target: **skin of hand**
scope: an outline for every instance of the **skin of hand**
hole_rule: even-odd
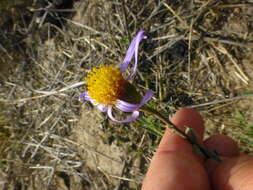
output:
[[[191,145],[184,139],[177,134],[173,133],[171,129],[166,129],[157,150],[152,159],[147,173],[143,183],[142,190],[253,190],[253,156],[243,154],[239,154],[239,150],[237,144],[230,138],[224,135],[215,135],[203,141],[204,127],[204,121],[198,112],[192,109],[184,108],[178,111],[171,119],[172,122],[182,130],[185,126],[193,128],[197,135],[198,141],[201,144],[205,145],[207,148],[215,150],[220,154],[223,161],[219,162],[210,159],[206,160],[197,155],[193,150]]]

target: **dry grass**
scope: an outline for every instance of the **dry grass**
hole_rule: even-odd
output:
[[[242,150],[253,153],[252,121],[253,107],[251,103],[253,91],[252,61],[253,37],[252,24],[253,4],[246,1],[157,1],[150,0],[138,1],[130,1],[80,0],[75,3],[71,12],[76,11],[74,17],[66,17],[60,20],[63,26],[53,24],[42,15],[51,15],[51,18],[57,18],[57,9],[47,10],[41,15],[34,14],[25,7],[25,12],[17,12],[12,20],[3,21],[1,25],[0,60],[1,75],[0,88],[0,106],[4,113],[0,113],[0,121],[3,116],[8,118],[8,122],[0,122],[0,132],[3,136],[1,149],[4,153],[1,158],[0,185],[3,189],[106,189],[139,189],[152,155],[159,141],[162,130],[160,123],[150,116],[144,116],[138,121],[124,126],[112,123],[104,115],[100,115],[93,111],[91,105],[78,102],[79,92],[84,90],[82,79],[92,66],[103,64],[120,65],[123,59],[129,43],[139,29],[145,29],[149,37],[141,46],[139,71],[133,82],[143,93],[147,88],[157,92],[150,105],[171,115],[180,107],[193,107],[199,110],[205,119],[207,126],[207,136],[217,133],[223,133],[232,136],[240,143]],[[103,167],[107,165],[123,166],[119,169]],[[93,119],[86,114],[94,113],[99,119]],[[6,13],[10,14],[9,7]]]

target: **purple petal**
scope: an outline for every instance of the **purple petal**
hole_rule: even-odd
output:
[[[106,112],[108,108],[108,107],[102,104],[99,104],[94,101],[88,94],[88,92],[82,92],[84,93],[80,93],[79,100],[79,101],[83,102],[84,100],[89,101],[95,106],[102,112]]]
[[[113,115],[112,114],[112,107],[109,107],[107,111],[107,113],[110,119],[115,122],[120,123],[125,123],[130,122],[136,119],[136,117],[137,119],[139,115],[139,111],[134,111],[131,116],[130,116],[123,120],[119,120],[115,119]]]
[[[140,107],[147,103],[152,97],[153,97],[154,93],[152,90],[148,90],[145,94],[143,98],[141,103],[139,104],[141,104]]]
[[[117,104],[115,106],[119,109],[125,112],[132,112],[143,106],[145,104],[151,99],[154,93],[152,90],[148,90],[142,100],[139,104],[132,104],[122,100],[118,100]]]
[[[104,105],[100,104],[98,104],[97,107],[101,112],[106,112],[108,109],[108,107]]]
[[[87,92],[83,92],[81,93],[80,93],[79,97],[79,101],[83,102],[84,100],[89,101],[91,101],[91,99],[88,94]]]
[[[135,62],[132,71],[128,77],[127,78],[128,80],[132,78],[136,73],[137,72],[138,56],[138,50],[139,44],[142,39],[147,38],[144,33],[144,30],[140,30],[133,40],[132,41],[127,51],[125,58],[124,57],[123,63],[120,68],[121,72],[125,72],[126,68],[127,68],[131,61],[133,56],[135,56]]]
[[[122,111],[127,112],[132,112],[138,109],[139,105],[140,104],[133,104],[126,102],[122,100],[119,100],[117,104],[115,106]]]

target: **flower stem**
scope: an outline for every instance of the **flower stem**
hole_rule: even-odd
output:
[[[140,112],[141,111],[145,113],[153,115],[155,117],[161,121],[166,125],[166,127],[172,128],[176,133],[187,140],[193,147],[196,151],[200,153],[208,159],[209,158],[210,158],[217,161],[222,161],[216,151],[210,150],[203,146],[198,143],[196,139],[194,134],[190,135],[188,134],[184,131],[180,129],[168,119],[165,117],[158,111],[152,108],[145,106],[144,106],[140,108]],[[192,132],[194,132],[193,130]]]

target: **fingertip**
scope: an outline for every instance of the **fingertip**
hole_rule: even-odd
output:
[[[211,150],[215,150],[222,158],[223,156],[223,160],[226,160],[227,158],[239,155],[239,148],[236,142],[231,138],[225,135],[219,134],[210,137],[204,141],[204,146],[209,149]],[[210,159],[207,159],[205,163],[205,167],[208,173],[211,174],[221,163],[218,162]]]
[[[204,143],[205,147],[209,148],[209,149],[217,151],[219,155],[229,157],[235,156],[239,154],[239,149],[237,143],[231,138],[225,135],[219,134],[217,135],[215,135],[205,140]]]
[[[197,138],[200,142],[200,144],[203,137],[204,129],[204,122],[201,116],[196,110],[188,108],[182,108],[178,111],[177,111],[171,119],[171,122],[180,129],[184,131],[185,127],[188,127],[193,128],[196,133],[197,137]],[[158,152],[161,151],[173,151],[180,152],[188,154],[188,153],[193,154],[192,148],[190,144],[182,137],[177,134],[172,130],[170,129],[166,129],[166,130],[161,141],[159,145]]]
[[[183,129],[186,127],[188,127],[193,128],[199,138],[201,139],[203,138],[204,130],[204,121],[201,115],[196,110],[189,108],[181,108],[180,110],[176,112],[176,113],[171,119],[172,122],[177,126],[182,129]]]

